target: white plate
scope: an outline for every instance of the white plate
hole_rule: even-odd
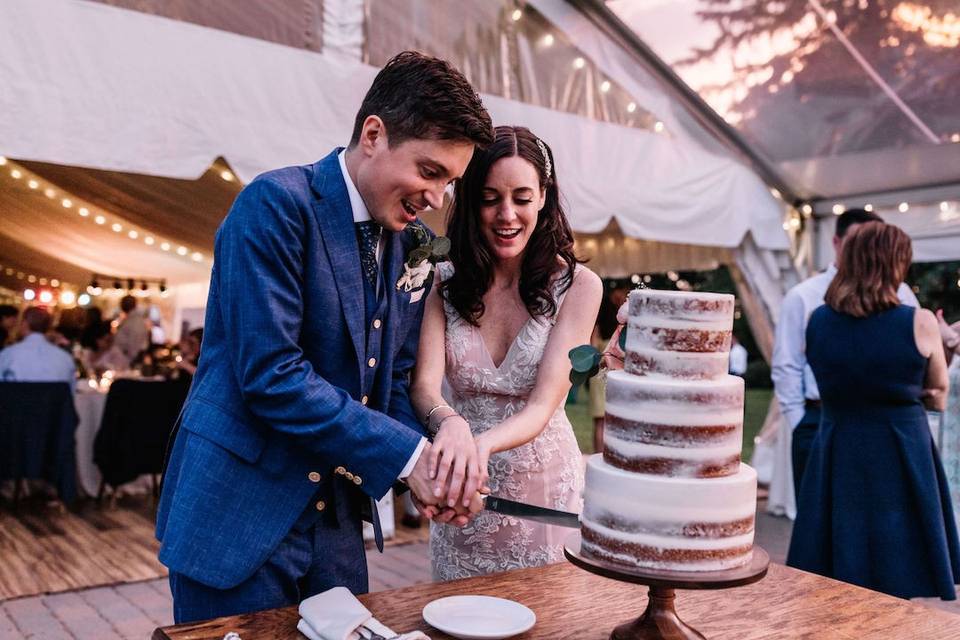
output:
[[[466,595],[442,598],[428,603],[424,608],[422,614],[425,621],[437,629],[462,640],[492,640],[508,638],[530,629],[536,623],[536,615],[527,607],[514,601],[495,597],[474,595]]]

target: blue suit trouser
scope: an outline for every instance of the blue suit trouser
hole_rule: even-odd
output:
[[[218,589],[204,585],[182,574],[171,571],[169,579],[174,605],[174,619],[177,624],[294,605],[306,598],[336,586],[346,586],[354,594],[364,593],[369,589],[361,520],[357,518],[332,530],[320,523],[301,531],[294,526],[263,565],[248,579],[232,589]]]

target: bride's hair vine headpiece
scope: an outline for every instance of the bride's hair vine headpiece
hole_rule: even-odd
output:
[[[536,142],[542,154],[544,159],[545,171],[545,179],[548,180],[551,178],[552,172],[552,165],[549,153],[545,144],[540,138],[536,138]]]

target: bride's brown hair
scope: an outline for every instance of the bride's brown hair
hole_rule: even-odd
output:
[[[530,315],[551,317],[557,313],[557,303],[553,294],[553,283],[560,282],[559,292],[565,291],[571,286],[576,264],[583,262],[574,255],[574,238],[561,204],[556,176],[556,167],[550,147],[524,127],[496,126],[494,142],[485,149],[476,150],[457,189],[454,205],[448,223],[447,234],[452,243],[449,256],[455,270],[454,275],[441,285],[440,293],[467,322],[477,326],[485,311],[483,297],[492,284],[494,259],[480,228],[480,205],[488,174],[494,163],[503,158],[518,156],[529,162],[537,171],[541,190],[545,193],[544,207],[539,211],[535,227],[524,250],[519,283],[520,295]]]
[[[910,237],[898,227],[882,222],[869,222],[854,226],[846,235],[840,250],[838,270],[825,295],[825,303],[836,311],[856,317],[865,317],[877,312],[895,307],[900,304],[897,291],[907,274],[912,258],[912,249]]]

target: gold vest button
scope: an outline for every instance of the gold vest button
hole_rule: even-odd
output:
[[[371,368],[375,367],[377,361],[376,358],[371,357],[368,361],[367,363],[369,368]]]
[[[315,506],[318,511],[322,511],[324,510],[326,506],[325,502],[321,500],[317,502]]]
[[[369,401],[369,397],[367,395],[363,395],[360,401],[363,405],[367,405]]]
[[[350,472],[346,472],[345,475],[346,479],[350,481],[353,481],[355,476]]]
[[[343,466],[339,466],[335,468],[335,473],[342,475],[346,473],[346,471],[344,467]]]
[[[308,473],[308,478],[310,482],[316,483],[320,482],[321,478],[321,474],[315,471],[312,471]]]
[[[362,479],[358,476],[354,476],[353,480],[354,484],[359,485],[362,483]]]
[[[373,322],[373,326],[375,329],[379,329],[381,327],[382,323],[380,319],[375,319]]]

